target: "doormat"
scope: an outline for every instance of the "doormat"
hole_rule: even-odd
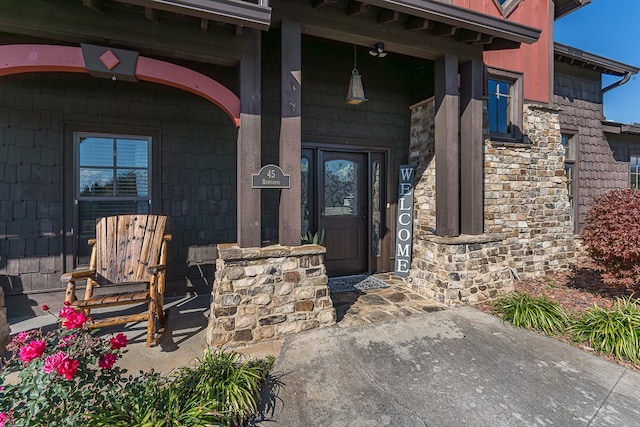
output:
[[[369,289],[382,288],[387,288],[391,286],[389,284],[370,275],[362,275],[346,276],[329,278],[328,283],[331,293],[354,292],[360,290],[360,291]]]

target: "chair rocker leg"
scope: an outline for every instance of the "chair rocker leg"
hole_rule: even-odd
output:
[[[147,339],[146,346],[149,347],[157,346],[163,338],[167,328],[169,313],[169,309],[165,309],[164,312],[154,313],[149,312],[149,316],[147,332]]]

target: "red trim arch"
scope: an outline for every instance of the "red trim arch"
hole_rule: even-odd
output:
[[[226,87],[214,80],[202,74],[187,68],[155,59],[139,56],[135,74],[137,79],[165,85],[188,91],[204,98],[221,108],[229,116],[236,126],[240,126],[240,99]],[[51,45],[36,45],[25,44],[21,45],[8,45],[0,46],[0,76],[32,72],[68,72],[87,73],[81,48]]]

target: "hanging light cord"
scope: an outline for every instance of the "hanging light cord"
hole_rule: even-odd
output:
[[[354,45],[354,65],[353,69],[357,71],[356,53],[356,45]]]

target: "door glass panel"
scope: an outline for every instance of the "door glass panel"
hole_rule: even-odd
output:
[[[352,161],[346,160],[331,160],[324,163],[324,213],[326,217],[345,216],[356,216],[359,214],[358,209],[358,177],[359,171],[358,164]]]
[[[301,160],[301,215],[302,235],[304,235],[310,231],[310,197],[309,192],[310,188],[309,175],[310,162],[308,158],[304,157]]]
[[[380,161],[372,161],[372,198],[371,202],[372,216],[372,255],[376,257],[380,256],[380,237],[381,215],[381,189],[380,174],[381,166]]]

